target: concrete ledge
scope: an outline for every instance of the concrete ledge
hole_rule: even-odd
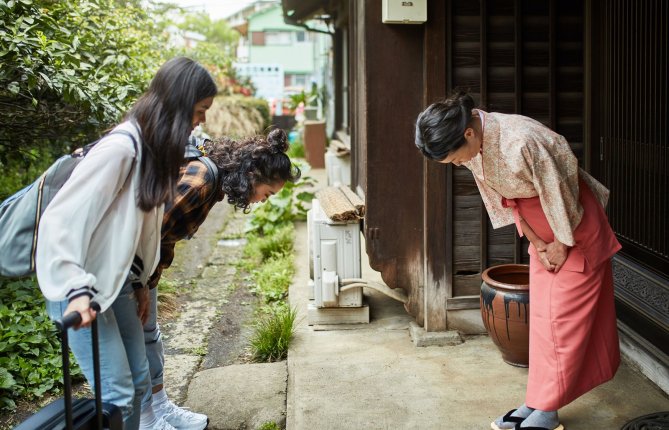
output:
[[[448,327],[452,330],[468,335],[487,334],[481,315],[481,311],[478,307],[477,309],[470,309],[448,310],[448,314],[447,318],[448,322]]]
[[[210,369],[197,373],[190,384],[185,405],[200,413],[206,414],[210,420],[208,429],[215,430],[257,429],[269,422],[275,423],[281,428],[285,428],[286,416],[287,361],[271,363],[260,363],[233,365]]]
[[[409,327],[409,331],[412,339],[416,347],[437,346],[448,346],[461,344],[463,341],[460,335],[457,331],[431,332],[426,332],[424,328],[419,326],[416,322],[411,321]]]
[[[621,351],[624,359],[630,364],[635,367],[669,396],[669,357],[622,322],[618,321],[619,334]]]
[[[369,315],[369,306],[365,305],[361,307],[346,307],[318,308],[315,304],[311,303],[308,306],[308,324],[313,326],[318,325],[354,324],[368,324],[370,320]]]

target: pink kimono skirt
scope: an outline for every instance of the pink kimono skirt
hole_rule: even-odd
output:
[[[584,210],[583,218],[574,232],[575,244],[570,250],[565,264],[557,274],[547,271],[538,259],[535,248],[530,244],[530,304],[529,367],[526,403],[529,407],[546,411],[557,410],[599,385],[613,378],[620,362],[620,356],[614,302],[612,271],[610,259],[621,247],[609,225],[605,212],[587,185],[580,180],[580,202]],[[549,244],[555,240],[542,208],[539,197],[525,199],[503,199],[503,205],[513,208],[517,222],[519,214],[542,240]],[[521,237],[520,223],[516,222]]]

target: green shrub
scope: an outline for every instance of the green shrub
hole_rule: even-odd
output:
[[[298,158],[303,160],[306,156],[304,145],[302,140],[300,136],[295,142],[290,143],[289,150],[285,153],[290,157],[288,158],[294,159]]]
[[[294,226],[292,223],[275,230],[273,234],[265,236],[260,236],[253,234],[249,234],[247,245],[244,250],[245,257],[249,258],[255,262],[263,262],[274,256],[279,256],[293,252],[294,236]]]
[[[0,169],[3,173],[0,177],[0,202],[35,180],[48,168],[56,157],[46,148],[34,148],[25,152],[29,153],[26,159],[11,159],[4,162],[0,161]]]
[[[106,127],[116,122],[144,89],[162,61],[163,50],[157,48],[164,41],[165,33],[157,30],[159,20],[151,8],[135,2],[118,2],[111,0],[22,0],[18,1],[0,1],[0,113],[3,122],[0,128],[0,161],[3,172],[12,171],[13,177],[27,170],[25,177],[20,177],[17,183],[6,181],[0,189],[0,200],[35,179],[29,166],[36,161],[40,162],[45,153],[35,154],[33,148],[50,149],[52,154],[60,155],[66,148],[81,146],[97,138]]]
[[[254,333],[251,339],[251,346],[253,353],[254,359],[259,362],[269,362],[283,360],[287,355],[290,342],[294,333],[297,310],[289,308],[288,306],[277,306],[269,313],[260,318],[256,325]]]
[[[296,193],[298,188],[310,185],[309,177],[294,184],[288,183],[281,191],[253,210],[252,216],[247,224],[248,242],[244,250],[244,257],[242,265],[245,269],[251,270],[252,292],[261,296],[265,304],[260,310],[260,317],[250,343],[256,361],[275,361],[285,358],[294,329],[296,311],[289,308],[286,302],[289,287],[294,276],[294,229],[293,220],[305,214],[306,210],[302,201],[311,201],[313,194],[309,192]]]
[[[302,171],[303,175],[296,183],[287,182],[283,188],[277,193],[269,198],[264,204],[255,206],[252,212],[252,216],[247,222],[245,231],[255,233],[259,235],[270,235],[276,230],[280,229],[296,220],[302,220],[306,219],[307,203],[310,203],[314,197],[314,193],[308,190],[314,185],[311,177],[304,175],[309,169],[309,165],[297,163]]]
[[[260,430],[280,430],[281,428],[279,425],[274,422],[265,422],[257,429]]]
[[[31,399],[40,397],[47,392],[58,393],[62,386],[62,371],[61,346],[56,327],[49,318],[46,312],[44,299],[34,279],[27,279],[16,281],[0,281],[0,408],[4,410],[12,410],[16,407],[14,400],[21,398]],[[81,372],[71,355],[71,375],[80,378]]]
[[[294,274],[294,269],[293,265],[294,257],[292,254],[286,254],[273,257],[265,261],[259,269],[253,271],[251,276],[255,283],[255,286],[251,288],[251,291],[262,296],[267,303],[279,301],[286,297]]]

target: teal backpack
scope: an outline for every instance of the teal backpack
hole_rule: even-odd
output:
[[[71,175],[74,169],[96,143],[103,139],[99,139],[72,153],[62,156],[51,165],[36,181],[9,197],[0,204],[0,276],[11,278],[18,278],[28,276],[35,272],[35,253],[38,235],[38,228],[40,220],[46,208]],[[108,134],[123,134],[128,136],[132,141],[137,155],[137,143],[132,133],[122,130],[117,130]]]

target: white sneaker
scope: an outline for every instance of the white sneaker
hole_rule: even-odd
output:
[[[140,424],[140,430],[148,429],[153,430],[178,430],[169,423],[162,417],[157,417],[157,419],[153,426],[148,426]]]
[[[208,424],[208,418],[206,415],[193,412],[185,408],[181,408],[168,400],[159,406],[154,406],[154,412],[161,417],[177,430],[202,430],[206,428]]]

